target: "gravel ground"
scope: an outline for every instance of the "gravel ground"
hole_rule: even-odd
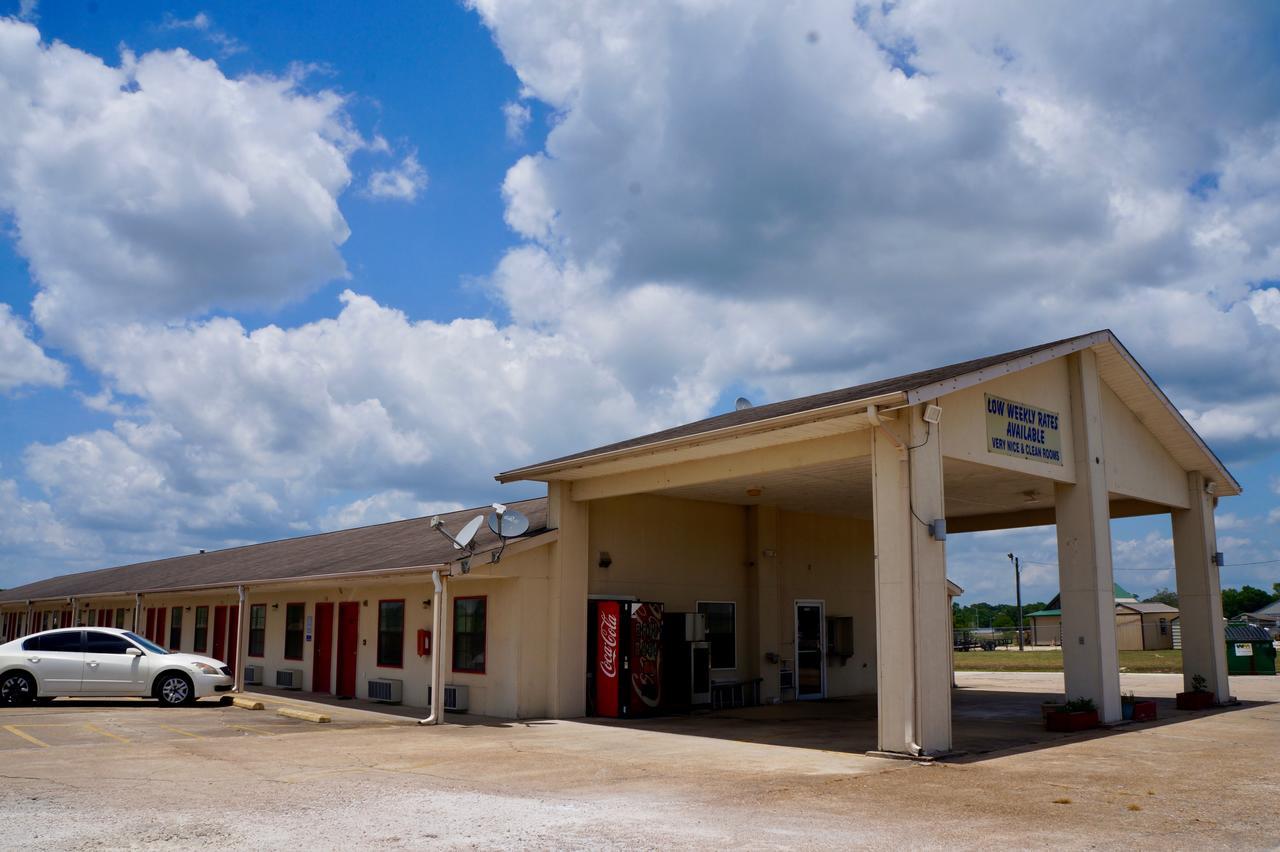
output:
[[[572,722],[472,724],[421,729],[388,717],[356,714],[331,726],[270,727],[270,715],[220,707],[173,712],[140,705],[40,708],[48,717],[0,715],[0,723],[46,739],[44,748],[13,735],[0,744],[0,847],[31,849],[116,849],[161,844],[186,848],[348,848],[373,844],[394,848],[492,848],[745,847],[988,848],[995,845],[1073,849],[1143,845],[1152,848],[1275,848],[1280,837],[1280,763],[1280,678],[1236,679],[1231,684],[1245,703],[1239,708],[930,765],[877,759],[858,754]],[[985,691],[1060,692],[1060,674],[960,674],[961,686]],[[1128,675],[1123,688],[1172,696],[1181,678],[1163,675]],[[144,733],[161,724],[185,733],[148,737]],[[95,742],[82,739],[86,723],[104,733]]]

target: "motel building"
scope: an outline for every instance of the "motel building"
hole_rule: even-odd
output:
[[[907,754],[943,754],[951,750],[951,621],[946,574],[947,534],[1056,524],[1066,694],[1094,699],[1105,722],[1122,718],[1109,520],[1120,516],[1167,515],[1172,527],[1186,681],[1201,674],[1221,702],[1229,698],[1213,511],[1218,499],[1240,493],[1239,484],[1111,332],[1101,332],[800,399],[745,408],[675,428],[501,473],[498,482],[546,482],[547,497],[509,504],[531,521],[524,535],[504,541],[482,527],[464,574],[457,549],[423,518],[58,577],[0,592],[0,629],[5,639],[61,624],[128,626],[173,649],[208,653],[234,665],[239,683],[289,686],[326,695],[390,699],[425,708],[436,661],[447,707],[506,718],[571,718],[594,714],[631,716],[701,706],[875,695],[879,750]],[[455,533],[481,509],[442,517]]]

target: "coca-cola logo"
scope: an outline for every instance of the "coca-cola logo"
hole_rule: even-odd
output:
[[[619,623],[617,613],[601,612],[599,621],[601,642],[599,667],[602,674],[608,678],[616,678],[618,673],[619,639]]]

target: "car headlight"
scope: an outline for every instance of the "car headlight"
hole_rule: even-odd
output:
[[[211,675],[218,675],[222,673],[215,667],[205,663],[199,662],[194,662],[190,664],[193,669],[204,674]]]

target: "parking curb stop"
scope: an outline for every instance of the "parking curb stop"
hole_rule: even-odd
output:
[[[330,723],[331,719],[329,716],[319,713],[307,710],[289,707],[281,707],[277,709],[277,714],[281,716],[317,723]]]
[[[260,701],[240,696],[236,696],[231,700],[233,705],[242,709],[260,711],[265,709],[265,705]]]

